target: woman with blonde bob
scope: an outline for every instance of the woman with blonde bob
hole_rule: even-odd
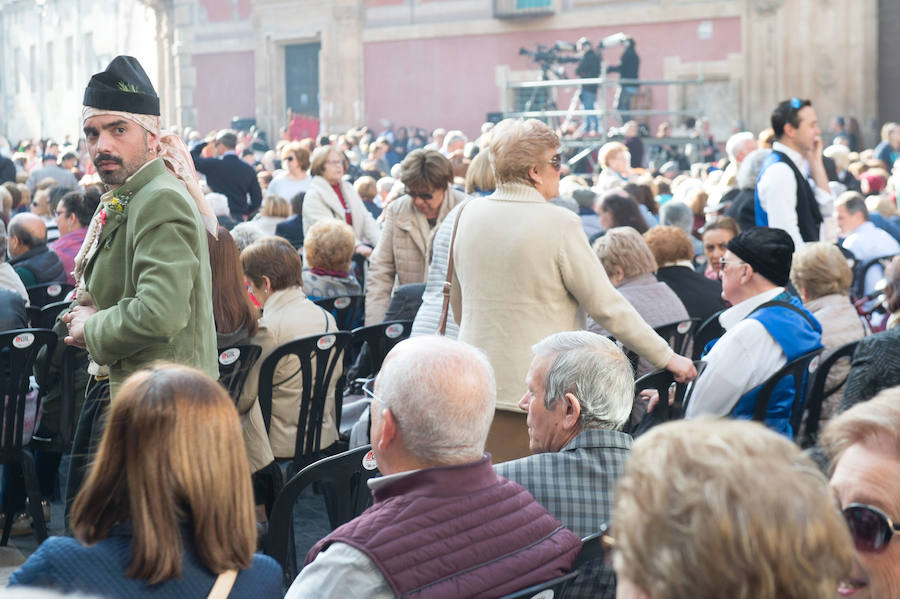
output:
[[[705,419],[679,421],[658,426],[636,440],[616,493],[612,536],[606,539],[613,547],[613,566],[618,578],[617,599],[820,599],[835,596],[839,581],[850,572],[853,550],[849,531],[821,472],[796,444],[754,422]]]
[[[254,554],[257,538],[249,469],[241,438],[241,426],[232,401],[221,385],[196,369],[169,363],[156,363],[133,374],[124,382],[111,409],[95,462],[71,510],[71,526],[76,538],[50,537],[11,578],[10,585],[53,587],[64,592],[79,592],[118,597],[206,597],[217,578],[233,582],[229,598],[281,597],[281,569],[272,558]]]
[[[303,291],[309,299],[313,300],[345,295],[362,294],[362,289],[357,279],[350,272],[351,262],[355,242],[352,227],[335,219],[327,219],[317,223],[309,229],[304,246],[307,259],[302,275]]]
[[[585,319],[579,307],[654,365],[671,369],[680,380],[696,376],[690,360],[674,354],[667,344],[614,289],[587,242],[579,216],[548,203],[558,195],[561,160],[558,136],[545,124],[536,120],[506,119],[494,127],[489,150],[497,185],[494,194],[467,203],[461,211],[452,253],[454,272],[451,288],[452,315],[460,325],[459,339],[486,352],[496,372],[498,389],[497,409],[487,446],[496,463],[528,455],[529,440],[524,414],[517,406],[532,357],[530,347],[552,333],[585,328]]]
[[[613,189],[623,187],[627,181],[631,170],[630,163],[630,154],[628,148],[622,142],[612,141],[603,145],[598,152],[598,159],[599,165],[602,169],[598,175],[593,188],[595,192],[600,193]]]
[[[252,221],[265,235],[275,235],[276,226],[287,219],[291,213],[290,203],[284,197],[269,194],[265,196],[262,202],[260,212]]]
[[[853,280],[853,274],[839,248],[834,244],[823,242],[811,242],[800,246],[795,252],[793,257],[790,278],[804,305],[815,317],[822,326],[822,343],[825,349],[821,359],[825,359],[839,347],[865,337],[870,331],[858,314],[849,297],[849,290]],[[850,362],[848,358],[839,360],[829,371],[825,388],[826,394],[821,413],[823,419],[829,419],[838,411],[845,381],[849,372]]]

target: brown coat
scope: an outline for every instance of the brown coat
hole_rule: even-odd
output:
[[[548,203],[533,187],[517,184],[500,184],[494,195],[467,205],[461,216],[453,252],[455,267],[451,296],[454,317],[460,322],[459,339],[484,350],[495,370],[498,390],[497,409],[519,411],[516,405],[525,388],[524,380],[532,357],[531,346],[552,333],[585,329],[585,311],[623,342],[658,367],[664,367],[674,353],[611,284],[600,262],[589,246],[578,215]]]
[[[390,203],[384,211],[384,219],[380,240],[372,254],[366,282],[366,295],[365,322],[366,326],[381,323],[387,310],[395,285],[425,282],[431,258],[433,237],[443,219],[458,204],[466,199],[465,194],[448,187],[434,227],[430,227],[426,218],[414,205],[410,196],[404,196]]]

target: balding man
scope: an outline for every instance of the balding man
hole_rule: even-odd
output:
[[[614,489],[630,453],[632,438],[621,430],[632,409],[634,380],[630,363],[621,350],[606,337],[586,331],[572,331],[553,334],[533,346],[534,357],[526,378],[527,390],[518,404],[526,412],[530,447],[534,455],[495,465],[498,474],[522,485],[532,493],[535,499],[577,535],[584,537],[600,531],[611,520]],[[573,597],[615,597],[616,588],[611,569],[601,561],[584,568],[567,595]]]
[[[21,213],[11,219],[9,225],[8,253],[10,257],[9,262],[26,287],[47,283],[64,283],[66,279],[65,269],[59,257],[47,246],[47,234],[45,222],[36,215],[29,213]]]
[[[379,470],[386,476],[369,481],[375,501],[372,507],[316,544],[307,557],[307,565],[289,589],[287,598],[383,598],[399,596],[456,597],[498,597],[566,573],[580,548],[579,539],[542,508],[524,488],[497,475],[483,450],[494,412],[496,393],[493,371],[484,354],[470,346],[438,336],[421,336],[400,343],[390,352],[373,387],[371,436]]]

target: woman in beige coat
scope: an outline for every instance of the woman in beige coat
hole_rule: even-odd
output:
[[[400,178],[406,188],[407,193],[387,206],[383,214],[384,219],[380,240],[372,254],[366,284],[365,323],[369,325],[380,323],[386,313],[395,284],[422,283],[426,278],[434,234],[441,222],[452,209],[467,197],[452,188],[453,172],[451,162],[438,151],[419,149],[411,152],[402,162]]]
[[[251,292],[263,308],[258,330],[251,342],[261,346],[262,353],[247,377],[237,408],[243,417],[244,434],[252,471],[266,465],[276,458],[293,459],[300,409],[302,384],[299,372],[300,365],[296,357],[286,356],[279,362],[274,374],[270,430],[267,439],[257,398],[259,371],[264,360],[276,348],[289,341],[337,330],[333,316],[308,300],[301,289],[302,263],[296,251],[287,240],[279,237],[264,237],[247,247],[241,254],[242,267]],[[336,424],[333,386],[341,374],[341,365],[337,364],[331,383],[331,388],[327,394],[321,437],[321,448],[327,447],[339,439]]]
[[[692,379],[696,374],[690,359],[674,354],[666,342],[645,323],[631,305],[613,288],[600,262],[590,248],[578,215],[547,202],[558,195],[560,162],[559,139],[548,126],[538,120],[506,120],[494,127],[490,149],[497,185],[495,194],[468,204],[462,212],[453,251],[455,266],[451,292],[453,315],[460,324],[459,339],[484,350],[496,371],[498,391],[497,409],[487,447],[497,463],[528,454],[526,416],[516,405],[525,388],[525,377],[532,358],[531,347],[546,336],[560,331],[585,329],[585,311],[621,341],[657,367],[671,369],[679,380]]]

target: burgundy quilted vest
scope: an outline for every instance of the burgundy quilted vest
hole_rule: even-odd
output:
[[[403,597],[455,598],[472,597],[498,597],[568,572],[581,547],[580,540],[551,515],[521,486],[497,475],[487,456],[477,462],[456,466],[426,469],[399,479],[374,492],[374,504],[357,518],[338,528],[311,548],[306,561],[307,565],[333,542],[346,543],[365,553],[378,567],[396,595]]]

